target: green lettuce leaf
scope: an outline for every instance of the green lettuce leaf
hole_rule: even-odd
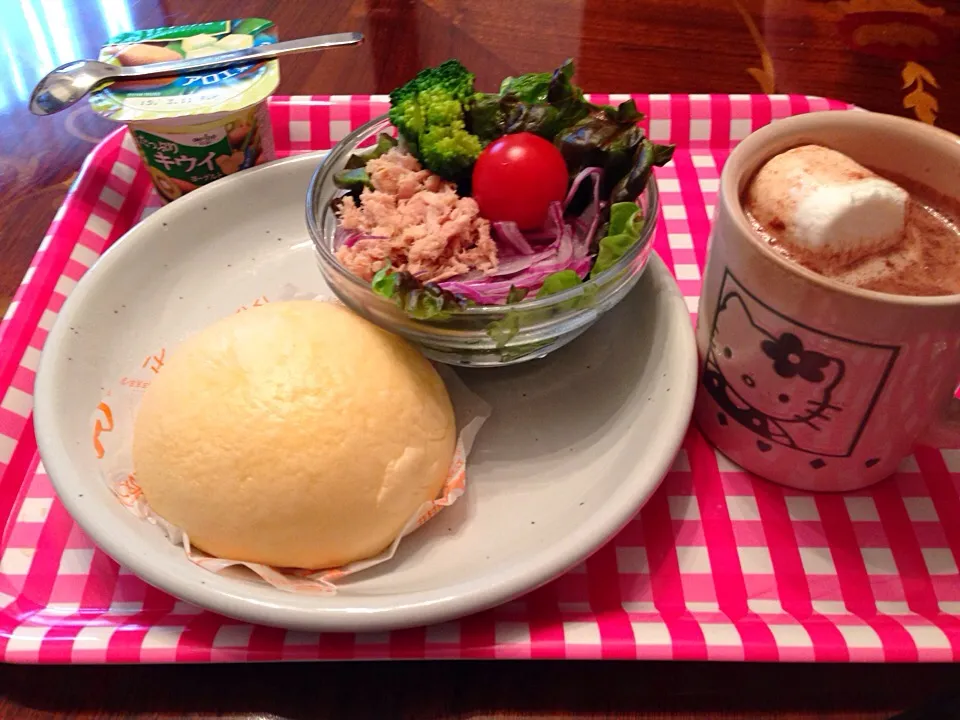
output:
[[[665,165],[672,158],[674,146],[651,143],[644,135],[642,128],[637,123],[644,117],[632,99],[614,108],[608,106],[597,108],[588,115],[560,132],[554,141],[564,157],[571,177],[588,167],[600,167],[604,170],[600,189],[602,197],[609,197],[611,203],[633,201],[643,192],[653,167]],[[569,211],[575,214],[581,212],[590,202],[592,189],[585,183],[573,199]]]
[[[373,292],[391,300],[410,317],[419,320],[440,320],[448,318],[452,312],[464,309],[470,305],[470,301],[460,296],[444,290],[435,283],[422,283],[411,274],[404,271],[394,271],[387,266],[376,272],[370,284]]]
[[[643,130],[637,123],[644,116],[637,109],[633,100],[623,102],[616,108],[607,108],[594,112],[563,129],[554,141],[564,158],[571,177],[588,167],[598,167],[603,169],[600,191],[603,198],[608,197],[622,178],[628,174],[635,163],[636,153],[645,141]],[[592,187],[588,184],[583,184],[571,203],[570,212],[577,214],[587,207],[592,197]]]
[[[519,288],[512,286],[508,292],[506,300],[506,304],[514,304],[523,300],[529,292],[529,289],[525,288]]]
[[[538,299],[552,295],[574,287],[581,284],[581,280],[574,270],[570,269],[567,269],[550,274],[545,278],[541,287],[538,291],[536,297]]]
[[[348,169],[364,168],[369,161],[381,157],[390,150],[398,145],[398,141],[390,135],[386,133],[380,133],[375,144],[368,149],[361,152],[354,153],[349,157],[345,163],[344,168]]]
[[[595,299],[598,289],[594,286],[588,285],[575,297],[557,304],[551,307],[532,310],[522,309],[511,309],[501,319],[491,322],[487,327],[487,334],[494,340],[503,360],[514,359],[534,352],[545,344],[541,342],[527,343],[518,346],[506,347],[516,336],[523,327],[533,325],[546,320],[556,313],[589,306]],[[567,269],[547,276],[536,296],[537,300],[584,284],[573,270]],[[526,291],[513,288],[508,296],[508,304],[516,302],[523,298]]]
[[[495,139],[503,134],[503,111],[501,107],[501,97],[497,94],[478,93],[475,96],[466,113],[467,129],[479,138],[484,145]]]
[[[502,83],[498,94],[476,94],[467,113],[469,129],[485,143],[503,135],[524,132],[531,132],[552,141],[562,129],[577,122],[596,108],[585,100],[583,91],[572,82],[574,68],[572,60],[568,59],[553,72],[528,73],[517,77],[508,77]]]
[[[503,80],[500,87],[501,98],[513,94],[522,102],[529,104],[556,102],[566,97],[579,95],[580,100],[583,96],[582,91],[571,82],[574,74],[574,65],[572,59],[568,58],[555,70],[551,72],[528,73],[517,77],[508,77]]]
[[[599,242],[598,253],[589,277],[594,278],[617,263],[638,240],[645,223],[641,209],[635,202],[620,202],[614,204],[610,210],[610,220],[606,235]]]
[[[662,166],[667,164],[672,158],[675,149],[675,145],[661,145],[653,143],[644,138],[640,144],[634,149],[631,165],[628,172],[617,180],[610,194],[611,203],[634,201],[644,190],[654,166]]]
[[[538,299],[559,293],[566,290],[582,285],[584,281],[571,269],[566,269],[547,276],[536,296]],[[555,306],[555,311],[566,311],[587,306],[592,302],[596,292],[596,286],[586,286],[580,294]]]
[[[372,188],[370,177],[364,167],[359,167],[355,168],[341,170],[333,174],[333,179],[336,187],[347,190],[356,195],[360,194],[364,188]]]
[[[369,161],[380,157],[398,145],[398,140],[385,133],[380,133],[375,144],[364,151],[352,154],[345,163],[343,169],[335,173],[333,177],[334,184],[339,188],[347,190],[357,197],[365,187],[372,189],[371,181],[365,167]]]
[[[520,327],[520,315],[518,311],[512,310],[504,315],[501,319],[490,322],[487,327],[486,333],[496,344],[497,350],[501,350],[518,334]]]
[[[376,293],[384,297],[391,299],[395,296],[398,278],[398,273],[392,272],[391,266],[388,264],[376,272],[371,281],[371,289]]]

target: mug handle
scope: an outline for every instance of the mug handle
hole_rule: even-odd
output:
[[[935,422],[920,439],[921,443],[932,447],[943,448],[960,448],[960,398],[953,397],[947,405],[941,418]]]

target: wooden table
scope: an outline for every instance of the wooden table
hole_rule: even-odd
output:
[[[492,89],[503,75],[552,67],[568,56],[576,58],[579,84],[593,92],[793,92],[835,97],[874,110],[901,114],[960,132],[960,80],[960,7],[956,1],[882,0],[356,0],[56,0],[3,0],[0,15],[0,118],[0,312],[4,311],[84,156],[111,127],[82,104],[62,115],[40,119],[28,115],[25,99],[36,80],[53,66],[78,57],[92,57],[107,35],[129,29],[237,17],[272,17],[285,37],[361,29],[369,40],[362,48],[284,59],[279,94],[387,92],[422,67],[456,56],[477,73],[479,87]],[[221,714],[261,717],[510,717],[516,714],[637,717],[883,718],[960,685],[960,672],[949,666],[905,667],[838,667],[637,663],[459,663],[133,668],[1,668],[0,716],[158,717]],[[960,717],[958,708],[941,717]]]

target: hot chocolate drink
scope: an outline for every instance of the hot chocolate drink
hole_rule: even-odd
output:
[[[809,144],[786,151],[768,161],[751,180],[741,201],[754,230],[783,256],[822,275],[859,288],[900,295],[925,296],[960,294],[960,200],[944,196],[918,183],[899,177],[881,177],[838,152]]]

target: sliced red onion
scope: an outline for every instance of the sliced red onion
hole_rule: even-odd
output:
[[[487,277],[487,274],[479,270],[472,270],[465,273],[448,278],[442,282],[454,282],[465,283],[479,281]]]
[[[558,201],[554,201],[549,204],[546,220],[544,224],[544,230],[556,240],[566,226],[564,218],[564,206]]]
[[[556,272],[572,268],[582,280],[589,273],[593,260],[590,254],[590,247],[599,225],[601,206],[599,192],[602,170],[598,168],[587,168],[575,177],[564,203],[556,202],[550,204],[544,225],[540,230],[522,233],[515,223],[502,222],[493,224],[496,235],[503,245],[517,252],[502,255],[498,269],[488,275],[481,275],[474,271],[440,283],[442,288],[461,295],[481,304],[504,303],[511,288],[535,290],[541,287],[545,278]],[[567,222],[563,213],[580,184],[588,180],[593,182],[593,201],[580,217]],[[551,240],[549,246],[535,251],[534,243]]]
[[[348,230],[339,225],[338,224],[334,238],[334,250],[338,249],[343,246],[350,247],[355,243],[361,234],[359,230]]]
[[[581,279],[585,279],[592,267],[594,259],[589,256],[577,259],[571,267]]]
[[[595,235],[598,229],[602,206],[599,195],[602,172],[601,168],[586,168],[575,177],[564,203],[564,209],[568,206],[581,183],[589,178],[593,183],[593,201],[581,215],[581,216],[573,221],[574,239],[573,257],[579,260],[588,255]]]
[[[583,235],[582,240],[579,246],[575,251],[575,255],[582,258],[588,255],[594,238],[598,230],[601,214],[599,208],[593,215],[592,219],[585,234]]]
[[[601,209],[602,203],[596,205],[592,204],[586,208],[582,214],[577,218],[573,222],[574,227],[578,230],[586,231],[592,223],[594,219],[598,214]]]
[[[573,180],[563,203],[564,212],[573,199],[581,183],[588,178],[592,178],[594,185],[594,205],[599,203],[599,191],[602,174],[602,168],[594,167],[588,167],[581,171]]]
[[[558,233],[555,231],[536,230],[538,231],[529,231],[524,234],[528,242],[533,246],[539,246],[546,242],[551,242],[557,240]]]
[[[520,255],[530,255],[534,253],[534,250],[515,222],[494,222],[493,227],[498,239],[510,246]]]
[[[490,274],[490,277],[497,277],[516,274],[538,263],[555,257],[557,253],[556,249],[552,247],[530,255],[509,256],[501,259],[496,271]]]
[[[478,304],[487,304],[501,302],[505,299],[505,294],[502,299],[484,291],[486,286],[478,284],[472,284],[454,281],[446,281],[439,283],[441,288],[462,296]]]
[[[530,270],[517,277],[509,279],[482,283],[471,283],[443,282],[439,285],[444,289],[464,296],[480,304],[501,303],[505,301],[510,290],[515,287],[522,289],[536,290],[540,288],[547,277],[556,272],[567,269],[573,269],[581,279],[589,272],[592,262],[589,257],[578,261],[571,266],[548,265],[534,270]]]
[[[588,271],[593,259],[587,258],[582,259],[565,263],[545,263],[529,270],[528,273],[532,276],[538,276],[540,282],[548,275],[564,270],[571,269],[575,270],[577,274],[582,276],[587,271],[580,272],[581,269],[585,264]]]
[[[485,273],[478,270],[472,270],[466,273],[450,278],[444,282],[467,284],[490,282],[492,278],[496,278],[514,275],[523,271],[538,263],[551,260],[556,257],[557,251],[556,247],[552,245],[547,248],[529,255],[511,255],[501,256],[497,269],[492,272]]]
[[[572,235],[572,231],[568,227],[564,226],[559,241],[554,262],[559,265],[564,265],[568,264],[574,253],[574,247]]]
[[[368,234],[358,230],[347,230],[338,227],[335,237],[335,248],[344,247],[351,247],[363,240],[382,240],[387,239],[387,236]]]

